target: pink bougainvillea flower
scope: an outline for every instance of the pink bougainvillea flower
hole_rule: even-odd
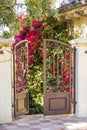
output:
[[[21,30],[20,34],[14,37],[15,42],[17,43],[23,40],[23,38],[24,40],[26,36],[26,32],[22,31]]]
[[[34,55],[34,50],[32,50],[32,48],[27,49],[29,50],[28,56],[29,55],[30,56]]]
[[[18,87],[20,82],[17,80],[16,81],[16,84]]]
[[[22,15],[18,16],[18,19],[21,20],[22,20]]]
[[[20,69],[19,65],[18,64],[16,68],[19,69]]]
[[[38,44],[39,40],[39,35],[37,31],[35,30],[31,31],[30,31],[26,34],[28,41],[28,43],[32,45]]]
[[[43,47],[40,47],[37,49],[42,51],[43,49]]]
[[[36,25],[35,23],[34,29],[35,28],[36,29],[41,27],[42,25],[42,24],[39,20]]]
[[[61,61],[57,61],[57,63],[60,67],[62,64],[62,62]]]
[[[37,30],[29,30],[26,35],[28,37],[33,36],[31,35],[36,35],[37,34]]]
[[[25,84],[27,83],[25,79],[24,82],[23,80],[21,84],[22,86],[27,85]]]
[[[20,61],[18,57],[16,57],[15,63],[18,63]]]
[[[66,51],[65,53],[65,57],[71,56],[70,55],[70,51]]]
[[[41,53],[40,56],[42,59],[44,55]]]
[[[50,28],[50,25],[46,25],[45,28],[48,29]]]
[[[30,30],[30,27],[25,25],[22,25],[22,29],[27,32],[28,31]]]
[[[68,71],[64,69],[63,71],[62,69],[62,73],[64,76],[67,72]]]
[[[32,26],[34,26],[37,21],[38,20],[34,19],[32,21]]]
[[[30,43],[28,46],[28,51],[29,49],[28,54],[28,60],[30,64],[34,62],[34,45],[33,47]]]
[[[11,47],[12,47],[13,50],[14,46],[18,43],[16,42],[14,42]]]
[[[29,40],[28,43],[32,45],[34,45],[38,44],[38,40],[37,39],[34,41]]]
[[[32,41],[38,39],[40,37],[36,34],[32,35],[29,37],[30,41]]]
[[[66,83],[68,83],[70,78],[69,76],[65,76],[67,77],[63,78],[63,82]]]
[[[34,59],[32,57],[28,57],[28,59],[29,63],[33,63],[34,61]]]
[[[53,66],[50,66],[50,72],[53,72],[55,69]]]
[[[69,87],[64,90],[67,92],[71,92],[71,89]]]
[[[35,28],[33,29],[37,29],[41,27],[44,21],[42,20],[38,20],[34,19],[33,21],[32,19],[32,26]]]
[[[27,17],[27,15],[23,14],[21,14],[18,16],[19,20],[25,20]]]
[[[51,89],[48,91],[53,93],[54,91],[55,90]]]
[[[37,30],[37,35],[39,36],[43,36],[43,32],[41,28]]]

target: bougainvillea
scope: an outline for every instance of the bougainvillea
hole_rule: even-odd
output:
[[[33,62],[33,58],[34,54],[36,51],[37,49],[38,51],[38,52],[42,51],[38,49],[40,46],[44,46],[42,45],[43,43],[43,39],[46,38],[51,38],[63,41],[66,41],[64,42],[68,41],[68,36],[66,22],[59,21],[59,20],[53,17],[49,17],[49,18],[46,19],[48,20],[38,20],[34,19],[30,22],[32,23],[29,23],[29,26],[23,25],[19,35],[15,36],[15,44],[14,42],[13,46],[24,39],[27,39],[29,44],[29,62],[31,63]],[[40,53],[40,57],[42,58],[43,56],[44,55]]]
[[[43,54],[43,39],[58,39],[56,40],[67,42],[68,40],[68,35],[67,26],[66,22],[61,21],[58,19],[51,16],[44,20],[45,19],[37,20],[39,19],[34,19],[27,25],[23,25],[19,35],[18,35],[14,37],[15,41],[15,44],[14,42],[13,47],[19,42],[25,39],[28,41],[28,80],[29,88],[30,102],[30,106],[33,107],[33,105],[35,110],[35,104],[41,104],[42,106],[43,100],[42,102],[43,92]],[[56,85],[56,79],[57,73],[55,73],[55,77],[53,79],[52,74],[53,74],[55,70],[57,65],[61,68],[63,62],[60,60],[59,60],[55,63],[58,64],[54,67],[53,65],[50,65],[49,69],[48,69],[51,77],[50,77],[48,82],[50,82],[49,85],[52,85],[52,80],[55,85]],[[67,76],[64,76],[62,80],[63,82],[67,83],[69,79],[69,77],[65,74],[67,73],[67,70],[65,69],[63,69],[61,73],[62,75],[66,75]],[[48,87],[50,88],[47,88],[47,92],[54,92],[54,89],[52,87]],[[62,82],[59,85],[62,90],[60,91],[63,91],[63,89],[62,87],[64,87],[62,83]],[[48,52],[52,49],[48,50],[47,49],[47,54],[49,58],[50,53]],[[68,52],[67,51],[66,56],[68,56]],[[37,111],[36,113],[38,113]],[[36,98],[37,97],[39,98]]]

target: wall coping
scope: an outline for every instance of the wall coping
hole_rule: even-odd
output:
[[[79,45],[83,46],[86,45],[87,47],[87,38],[79,38],[71,40],[68,42],[73,46],[81,46]]]

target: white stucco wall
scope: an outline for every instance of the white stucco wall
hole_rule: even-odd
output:
[[[87,117],[87,101],[86,103],[87,97],[87,53],[84,52],[87,51],[87,39],[80,38],[74,41],[75,42],[74,47],[75,45],[77,49],[76,52],[76,80],[75,78],[76,82],[76,86],[75,84],[76,90],[76,116],[79,117]]]
[[[4,54],[0,54],[0,124],[5,123],[13,122],[12,121],[12,101],[11,96],[12,98],[11,93],[12,95],[11,91],[12,93],[11,86],[11,53],[8,52],[9,49],[11,52],[10,48],[3,48],[4,50]]]
[[[82,17],[74,19],[74,34],[75,36],[78,35],[78,37],[83,37],[83,38],[87,37],[87,17]]]

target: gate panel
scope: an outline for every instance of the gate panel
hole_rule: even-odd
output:
[[[44,114],[47,115],[62,114],[70,113],[70,94],[66,93],[60,93],[62,94],[58,93],[60,94],[56,93],[54,94],[46,94],[45,96],[45,100],[44,107],[45,105],[44,110]]]
[[[29,112],[28,108],[29,104],[28,101],[29,103],[28,99],[29,101],[28,92],[28,88],[27,77],[28,61],[28,44],[26,40],[25,40],[21,42],[20,42],[16,45],[14,46],[13,53],[13,60],[14,76],[14,100],[15,100],[14,103],[15,101],[14,107],[15,111],[14,109],[14,115],[17,116],[25,114]]]
[[[54,40],[46,39],[44,41],[44,113],[45,115],[62,114],[66,114],[71,113],[72,95],[73,80],[72,71],[72,59],[71,46],[68,44]]]

